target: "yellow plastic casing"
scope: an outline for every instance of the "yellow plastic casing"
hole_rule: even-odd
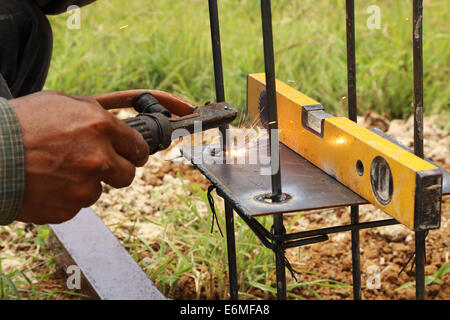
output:
[[[440,204],[427,205],[425,195],[419,193],[431,185],[416,185],[422,175],[433,174],[432,187],[440,182],[442,187],[442,179],[436,171],[437,167],[345,117],[331,117],[323,119],[322,126],[322,131],[320,135],[306,128],[302,120],[305,106],[321,105],[318,102],[278,80],[276,80],[279,137],[281,142],[365,199],[411,229],[425,229],[438,228],[440,223]],[[376,157],[382,157],[388,164],[392,174],[392,193],[389,203],[383,204],[377,198],[372,187],[370,170],[372,163]],[[247,107],[248,115],[253,123],[261,124],[260,119],[259,101],[261,94],[265,89],[265,73],[248,75],[248,103]],[[421,215],[428,213],[434,215],[431,224],[425,221]],[[363,171],[358,173],[357,162],[362,165]],[[437,210],[439,215],[438,219],[436,218]]]

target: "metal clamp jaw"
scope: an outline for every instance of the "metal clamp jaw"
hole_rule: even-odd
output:
[[[315,105],[302,106],[302,126],[318,136],[323,137],[323,129],[324,125],[323,123],[325,119],[333,117],[333,116],[325,112],[323,106],[319,104]]]
[[[193,109],[193,113],[177,118],[172,116],[169,110],[162,106],[154,96],[149,92],[145,92],[135,97],[132,103],[135,110],[140,113],[136,117],[122,120],[136,130],[140,132],[150,147],[150,155],[167,148],[171,145],[173,133],[176,131],[176,138],[190,134],[195,133],[196,130],[203,131],[230,123],[234,120],[238,111],[226,103],[221,103],[215,104],[209,103],[202,107],[197,107]]]

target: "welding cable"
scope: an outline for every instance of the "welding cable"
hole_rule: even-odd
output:
[[[214,225],[214,220],[216,220],[219,231],[222,237],[223,237],[223,235],[217,216],[215,209],[215,205],[213,196],[212,195],[212,191],[217,187],[214,185],[210,185],[208,188],[207,196],[208,200],[212,213],[212,222],[211,229],[210,233],[213,233]]]
[[[398,275],[399,277],[402,272],[403,272],[411,261],[413,261],[411,265],[410,272],[411,273],[415,264],[415,258],[416,254],[414,251],[410,256],[407,261],[403,266],[399,272]],[[425,242],[429,230],[426,230],[425,235]],[[425,257],[425,265],[426,263],[426,255],[424,255]]]

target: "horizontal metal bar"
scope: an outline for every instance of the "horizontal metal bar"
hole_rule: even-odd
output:
[[[398,220],[392,219],[384,219],[386,220],[381,220],[361,223],[338,226],[319,229],[305,231],[294,233],[284,235],[285,240],[291,240],[319,235],[342,232],[356,230],[385,226],[399,224]]]
[[[285,242],[284,247],[288,248],[310,244],[307,241],[313,241],[310,243],[315,243],[328,240],[327,234],[365,229],[399,224],[398,220],[392,219],[381,220],[347,225],[324,228],[293,233],[283,235],[281,239]],[[272,242],[275,238],[273,234],[270,232],[254,218],[249,217],[246,215],[236,211],[238,214],[257,236],[266,247],[273,250],[274,246]],[[297,242],[295,241],[289,241],[305,238],[317,237],[315,240],[311,239],[304,239]]]
[[[286,242],[283,244],[283,248],[285,249],[290,248],[307,245],[321,242],[329,240],[329,237],[326,235],[319,235],[321,236],[317,236],[309,238],[292,241]]]

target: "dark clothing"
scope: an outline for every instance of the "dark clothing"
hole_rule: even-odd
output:
[[[50,25],[47,19],[35,2],[27,0],[0,0],[0,225],[6,225],[15,220],[21,208],[25,190],[25,159],[20,125],[13,108],[6,99],[22,96],[41,90],[45,82],[49,67],[52,50],[52,34]]]
[[[20,124],[13,109],[7,100],[0,97],[0,225],[7,225],[13,222],[16,218],[21,208],[25,192],[25,163],[23,143]]]
[[[48,73],[52,53],[53,41],[51,26],[44,14],[57,14],[66,12],[68,7],[72,5],[83,6],[91,3],[96,0],[0,0],[0,97],[8,98],[19,97],[42,90]]]
[[[13,97],[19,97],[41,90],[45,82],[50,64],[53,43],[51,27],[47,19],[34,1],[22,0],[0,0],[0,74],[4,79]],[[0,92],[3,97],[10,98],[5,94],[6,90],[4,87]],[[4,81],[0,80],[0,84]]]
[[[67,11],[67,8],[72,5],[75,5],[81,7],[85,5],[89,4],[95,1],[96,0],[35,0],[39,6],[45,14],[59,14]]]
[[[46,80],[51,58],[53,42],[51,27],[44,13],[53,14],[65,12],[70,5],[83,6],[95,0],[0,0],[0,225],[6,225],[15,220],[21,208],[25,190],[25,161],[20,124],[11,105],[7,99],[23,96],[41,90]]]

